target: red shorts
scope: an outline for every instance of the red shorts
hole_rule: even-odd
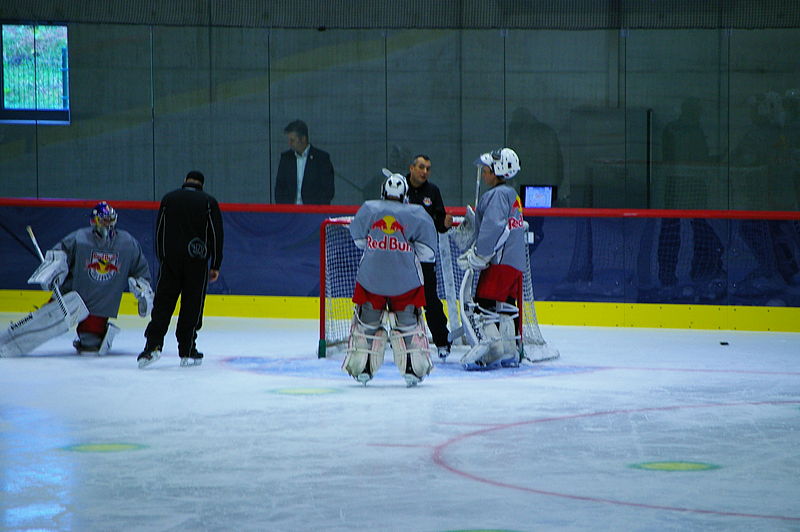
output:
[[[500,265],[492,264],[486,269],[480,272],[480,276],[476,290],[476,297],[496,301],[506,301],[510,299],[518,300],[523,278],[522,272],[508,265]]]
[[[89,315],[86,319],[80,322],[77,327],[77,333],[91,333],[101,337],[105,335],[108,318],[93,315]]]
[[[377,310],[381,310],[387,307],[392,311],[403,311],[407,306],[412,305],[416,308],[421,308],[425,306],[425,298],[424,287],[420,286],[405,293],[394,296],[384,296],[370,293],[366,290],[358,283],[356,284],[352,301],[358,305],[362,305],[368,302],[372,304],[373,308]]]
[[[81,333],[89,333],[101,336],[105,335],[107,323],[109,318],[107,317],[102,317],[94,315],[89,315],[87,318],[80,322],[77,326],[76,332]],[[48,301],[48,303],[55,301],[55,298],[51,297]]]

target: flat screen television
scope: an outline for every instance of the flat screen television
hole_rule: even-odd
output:
[[[555,206],[556,194],[556,186],[552,185],[521,185],[520,190],[520,194],[524,208],[549,208]]]

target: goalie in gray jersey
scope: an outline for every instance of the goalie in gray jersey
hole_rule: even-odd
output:
[[[14,356],[27,353],[48,340],[68,330],[74,323],[65,323],[65,318],[77,323],[77,339],[72,343],[77,351],[106,354],[119,329],[108,320],[117,317],[123,292],[128,288],[138,300],[139,316],[147,316],[152,308],[153,294],[150,284],[151,277],[148,263],[137,240],[128,232],[116,229],[117,213],[107,202],[99,202],[91,212],[90,227],[82,228],[70,233],[47,252],[42,263],[27,281],[31,284],[40,284],[44,290],[52,290],[58,287],[64,292],[64,300],[67,312],[58,312],[55,300],[10,326],[0,337],[0,356]]]
[[[409,387],[418,384],[432,369],[427,334],[421,311],[425,300],[421,262],[434,262],[437,243],[437,233],[431,218],[422,206],[407,204],[408,185],[404,177],[384,169],[385,180],[381,189],[381,200],[371,200],[364,203],[350,224],[350,232],[357,247],[364,250],[357,274],[353,300],[356,305],[351,328],[351,333],[343,369],[358,381],[365,384],[373,377],[383,363],[387,336],[392,348],[395,363]]]
[[[471,348],[460,361],[467,370],[486,369],[499,365],[514,366],[520,362],[518,310],[526,261],[525,225],[520,197],[507,181],[515,176],[520,169],[519,159],[511,148],[502,148],[480,156],[474,163],[481,169],[483,182],[490,188],[480,198],[470,225],[472,246],[457,260],[461,268],[480,274],[473,302],[462,302],[465,316],[464,323],[471,327]]]

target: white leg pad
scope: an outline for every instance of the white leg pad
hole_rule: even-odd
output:
[[[390,332],[390,342],[392,347],[394,361],[401,375],[413,374],[416,379],[412,378],[413,384],[409,382],[410,386],[418,383],[433,370],[433,365],[430,355],[430,348],[424,324],[419,318],[415,325],[407,326],[401,326],[395,325]],[[408,367],[409,359],[411,367]]]
[[[484,356],[488,353],[490,348],[489,344],[483,343],[478,343],[470,348],[468,352],[463,355],[460,362],[467,370],[478,369],[485,366],[484,360]]]
[[[113,340],[120,330],[117,326],[109,322],[107,325],[106,333],[103,338],[99,349],[97,353],[99,355],[103,355],[107,354],[112,344]]]
[[[346,357],[342,365],[343,370],[360,382],[367,383],[383,364],[386,342],[386,331],[382,326],[370,334],[367,327],[354,315]],[[369,371],[365,370],[369,361]]]
[[[87,317],[89,312],[80,296],[75,292],[70,292],[61,296],[64,304],[70,315],[68,322],[61,307],[57,301],[50,302],[16,322],[10,324],[6,330],[0,333],[0,357],[9,357],[18,356],[29,353],[39,346],[52,338],[69,331],[73,326]]]
[[[507,315],[500,315],[499,332],[502,343],[502,352],[504,361],[513,358],[517,359],[516,362],[519,362],[519,349],[517,345],[516,330],[512,317]]]

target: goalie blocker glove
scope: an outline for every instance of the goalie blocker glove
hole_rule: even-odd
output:
[[[43,290],[51,290],[56,286],[60,286],[67,276],[69,269],[66,252],[59,250],[51,250],[47,251],[43,261],[32,274],[28,280],[28,284],[40,284]]]
[[[453,241],[460,250],[466,250],[472,245],[475,239],[475,213],[472,207],[468,205],[466,208],[466,212],[463,221],[456,227],[450,231],[450,236]]]

